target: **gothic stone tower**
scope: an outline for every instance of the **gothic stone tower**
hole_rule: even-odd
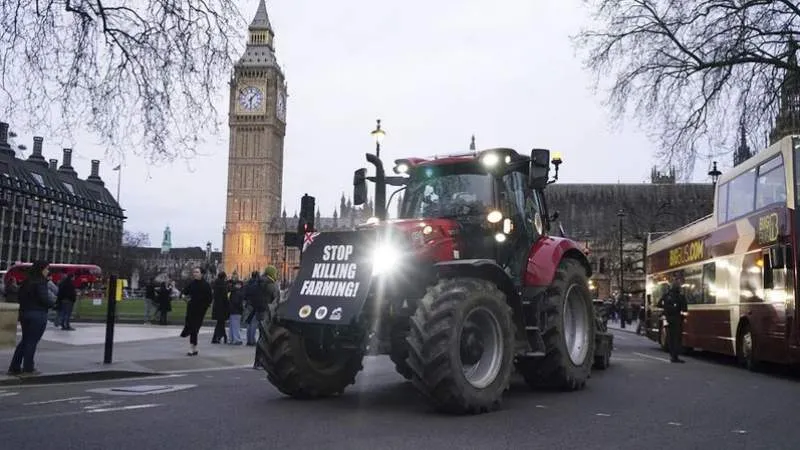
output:
[[[280,215],[283,167],[283,142],[285,133],[286,87],[283,73],[275,58],[273,43],[274,35],[268,16],[265,1],[260,0],[255,16],[249,27],[249,39],[243,55],[235,65],[230,85],[229,123],[230,133],[226,217],[223,241],[223,259],[225,271],[230,275],[236,272],[240,278],[247,277],[252,270],[262,271],[268,262],[267,245],[267,235],[269,219]]]

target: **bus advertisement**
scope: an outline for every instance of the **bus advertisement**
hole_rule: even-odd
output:
[[[666,326],[661,310],[656,306],[674,277],[678,278],[688,303],[682,334],[683,347],[734,356],[740,364],[754,371],[761,361],[790,365],[800,361],[800,327],[797,322],[798,306],[794,299],[797,291],[798,231],[800,224],[796,212],[800,191],[800,136],[788,136],[722,175],[716,184],[713,214],[671,232],[649,235],[646,257],[646,335],[666,349]]]

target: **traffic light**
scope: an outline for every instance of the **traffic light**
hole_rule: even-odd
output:
[[[312,232],[315,228],[315,198],[306,194],[301,199],[300,219],[298,225],[298,233]]]

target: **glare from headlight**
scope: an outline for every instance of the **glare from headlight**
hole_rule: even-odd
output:
[[[383,274],[393,269],[399,262],[401,254],[395,247],[387,245],[382,245],[376,249],[373,255],[373,275]]]

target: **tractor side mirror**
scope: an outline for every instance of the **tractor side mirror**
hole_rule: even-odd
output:
[[[353,199],[353,205],[358,206],[365,204],[367,200],[366,169],[362,167],[354,172],[353,184],[354,188]]]
[[[549,176],[550,156],[549,150],[545,149],[532,149],[531,154],[529,172],[529,184],[534,189],[540,190],[545,188],[548,183]]]

